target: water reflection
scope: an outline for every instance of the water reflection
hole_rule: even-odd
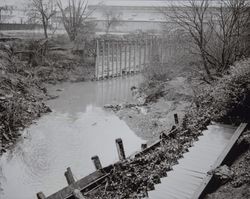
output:
[[[128,101],[132,100],[130,92],[130,87],[138,83],[138,79],[131,78],[120,79],[102,82],[94,82],[74,84],[63,84],[49,89],[54,93],[59,88],[63,88],[60,98],[48,102],[54,111],[50,114],[43,117],[28,129],[26,129],[18,145],[11,151],[3,155],[0,162],[0,179],[2,191],[1,192],[1,199],[28,199],[35,198],[35,194],[40,191],[44,191],[45,195],[49,195],[67,185],[63,174],[67,166],[71,167],[76,179],[84,176],[93,171],[94,167],[90,158],[94,155],[98,155],[104,166],[116,161],[118,157],[115,146],[115,139],[119,137],[123,139],[126,153],[129,154],[140,148],[140,145],[143,141],[134,134],[124,122],[111,113],[105,111],[100,107],[104,104],[114,102]]]

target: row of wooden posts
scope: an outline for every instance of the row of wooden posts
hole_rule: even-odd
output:
[[[96,40],[96,51],[95,72],[95,76],[97,80],[102,79],[136,73],[141,71],[148,66],[154,63],[162,64],[168,62],[169,58],[177,51],[184,50],[176,43],[170,43],[167,39],[159,38],[153,36],[148,38],[137,40]]]
[[[120,138],[119,138],[115,140],[115,141],[118,154],[119,160],[122,161],[126,160],[126,156],[122,139]],[[68,167],[64,174],[68,185],[71,185],[75,183],[76,182],[73,175],[72,171],[70,167]],[[103,169],[99,156],[96,155],[91,158],[91,159],[97,171]],[[76,199],[85,199],[80,190],[76,188],[72,192],[75,198]],[[40,199],[46,199],[46,198],[43,192],[39,192],[38,194],[37,192],[37,198]],[[174,114],[174,118],[176,126],[177,125],[179,125],[179,121],[178,116],[177,114]],[[141,144],[141,150],[143,151],[147,149],[148,147],[149,146],[145,143]]]

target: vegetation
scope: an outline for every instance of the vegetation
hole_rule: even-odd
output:
[[[56,13],[56,9],[54,3],[53,5],[53,1],[47,0],[30,0],[28,7],[29,7],[28,12],[29,21],[34,23],[34,24],[38,23],[38,24],[42,23],[44,31],[44,34],[45,38],[48,38],[48,29],[49,23],[51,19]]]
[[[231,65],[237,60],[239,60],[249,55],[249,47],[247,39],[249,32],[249,18],[250,20],[249,6],[246,0],[227,0],[215,3],[208,0],[197,1],[193,0],[189,0],[187,4],[184,6],[173,5],[171,11],[167,10],[162,10],[168,19],[171,18],[174,22],[178,24],[181,29],[185,30],[193,40],[192,53],[200,56],[208,80],[213,79],[213,76],[221,75]]]

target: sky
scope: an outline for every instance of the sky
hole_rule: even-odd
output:
[[[28,0],[0,0],[0,6],[3,5],[14,5],[20,7],[18,6],[23,6],[25,3],[26,2],[30,1]],[[109,1],[118,1],[116,0],[88,0],[89,3],[93,4],[93,3]],[[141,1],[160,1],[158,0],[138,0]],[[61,0],[64,4],[64,2],[66,3],[69,1],[67,0]],[[121,1],[135,1],[133,0],[118,0]]]

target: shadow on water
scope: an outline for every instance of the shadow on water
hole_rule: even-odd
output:
[[[107,103],[119,103],[127,101],[131,103],[132,99],[130,87],[136,85],[143,79],[139,76],[129,77],[97,82],[73,83],[75,84],[65,83],[49,88],[49,92],[61,94],[59,98],[48,102],[49,106],[53,109],[52,113],[44,116],[23,132],[23,135],[15,148],[1,157],[0,166],[1,199],[28,199],[35,198],[35,194],[40,191],[44,191],[45,195],[49,195],[67,185],[66,180],[63,174],[67,167],[71,167],[76,179],[78,179],[95,170],[91,160],[92,155],[98,155],[104,167],[118,159],[115,144],[115,138],[122,137],[127,155],[135,152],[143,141],[133,133],[125,123],[113,114],[102,109],[102,106]],[[61,91],[58,91],[59,87]]]

